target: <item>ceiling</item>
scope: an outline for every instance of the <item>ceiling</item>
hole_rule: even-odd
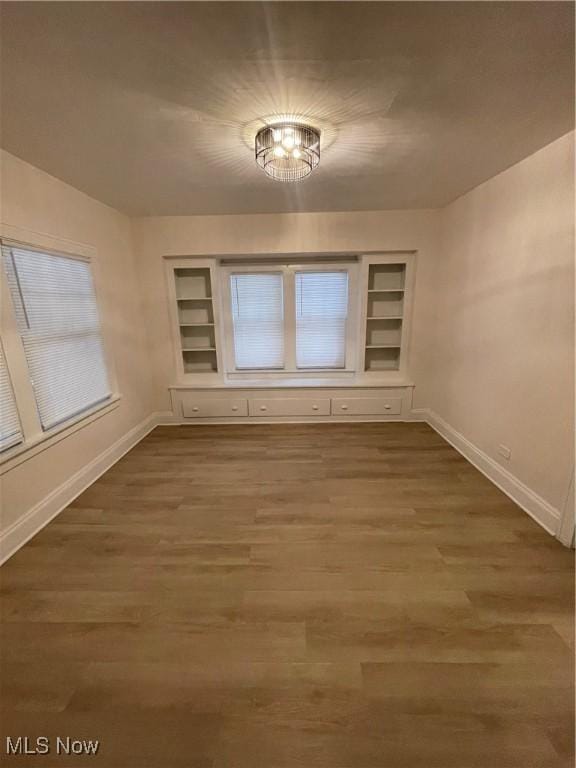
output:
[[[561,2],[230,2],[10,2],[2,4],[2,147],[98,199],[132,215],[174,215],[440,207],[572,129],[574,121],[574,4]],[[252,140],[263,117],[283,113],[303,114],[323,130],[323,153],[319,169],[305,182],[285,185],[269,180],[254,163]]]

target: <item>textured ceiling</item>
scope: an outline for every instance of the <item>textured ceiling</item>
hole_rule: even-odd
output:
[[[421,208],[441,206],[573,128],[574,4],[551,2],[285,2],[281,3],[141,2],[14,2],[2,4],[2,145],[7,150],[118,209],[134,215],[150,215]],[[324,131],[321,167],[305,182],[287,186],[267,179],[254,163],[251,141],[261,117],[282,113],[305,114]]]

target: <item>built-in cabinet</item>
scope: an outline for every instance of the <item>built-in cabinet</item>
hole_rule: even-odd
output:
[[[172,321],[176,371],[172,400],[175,418],[182,421],[243,419],[250,420],[312,420],[322,418],[331,420],[404,418],[408,415],[412,389],[408,368],[408,350],[415,253],[386,253],[351,256],[359,265],[354,290],[358,292],[354,315],[349,317],[350,329],[356,345],[356,372],[328,372],[324,379],[317,371],[312,376],[304,371],[294,383],[272,372],[239,377],[226,373],[224,348],[232,340],[223,338],[221,276],[219,258],[166,258]],[[248,388],[240,394],[243,381]],[[252,379],[260,381],[254,389]]]
[[[208,389],[175,387],[171,390],[174,416],[182,422],[224,422],[240,420],[249,421],[302,421],[333,420],[337,421],[402,419],[410,416],[412,396],[412,386],[383,388],[291,388],[287,390],[259,388],[255,389]]]

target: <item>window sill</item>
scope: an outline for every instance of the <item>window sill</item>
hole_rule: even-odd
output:
[[[351,389],[358,388],[403,387],[414,387],[414,382],[397,372],[388,374],[376,375],[372,374],[338,378],[330,377],[317,378],[307,377],[263,378],[227,379],[201,381],[199,377],[193,382],[170,385],[169,390],[182,390],[199,389],[203,390],[264,389],[339,388]]]
[[[5,474],[20,464],[32,458],[41,452],[47,449],[116,409],[120,405],[121,395],[116,394],[106,401],[83,413],[79,416],[32,439],[27,442],[21,443],[6,451],[4,455],[0,455],[0,475]]]

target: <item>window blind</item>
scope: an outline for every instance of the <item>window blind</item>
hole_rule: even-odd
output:
[[[230,283],[234,340],[235,363],[237,369],[280,369],[284,367],[283,292],[282,274],[278,273],[248,273],[231,275]]]
[[[0,451],[3,451],[22,442],[23,438],[13,389],[1,344],[0,345]]]
[[[348,271],[320,272],[302,271],[295,274],[296,328],[296,364],[298,368],[344,368],[346,361],[346,325],[348,309]]]
[[[3,247],[4,261],[14,305],[18,327],[21,335],[43,430],[47,430],[110,398],[110,391],[101,336],[98,311],[90,266],[87,262],[53,254],[12,247]]]

